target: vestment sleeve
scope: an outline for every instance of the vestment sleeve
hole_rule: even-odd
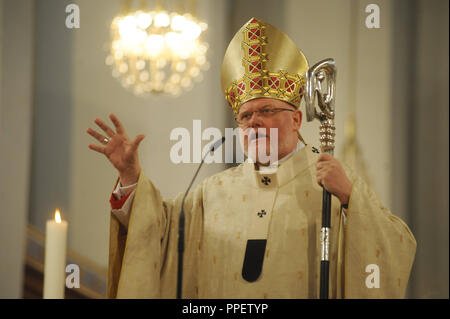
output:
[[[345,226],[342,222],[340,226],[344,232],[343,247],[343,286],[341,292],[343,298],[404,298],[410,273],[414,259],[416,247],[416,241],[408,226],[399,218],[391,213],[380,201],[372,189],[360,178],[355,176],[353,172],[347,170],[349,176],[353,183],[352,191],[349,202]],[[379,276],[376,275],[379,269]]]
[[[110,200],[111,208],[111,212],[120,222],[125,228],[128,228],[129,216],[129,212],[131,208],[131,205],[134,199],[135,190],[137,183],[129,186],[123,187],[120,183],[118,178],[115,189],[111,195]]]
[[[158,190],[142,171],[136,187],[134,198],[129,215],[128,230],[112,213],[110,219],[110,236],[109,259],[107,293],[108,298],[176,298],[177,273],[178,219],[184,193],[178,194],[174,200],[164,200]],[[190,191],[185,201],[185,248],[183,266],[183,298],[196,298],[197,292],[197,279],[195,271],[202,233],[203,207],[203,183],[194,189]]]

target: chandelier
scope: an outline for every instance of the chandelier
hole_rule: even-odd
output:
[[[164,93],[176,96],[180,95],[183,91],[192,89],[194,83],[203,80],[202,72],[210,68],[206,58],[206,54],[209,44],[201,40],[201,35],[207,28],[207,24],[198,20],[192,15],[188,13],[182,14],[175,12],[169,12],[158,6],[157,10],[151,11],[142,8],[132,11],[128,9],[123,13],[115,17],[111,24],[111,42],[109,54],[106,58],[106,64],[112,67],[112,76],[118,79],[123,86],[138,96],[144,96],[150,93]]]

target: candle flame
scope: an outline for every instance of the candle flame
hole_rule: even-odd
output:
[[[61,217],[59,209],[56,209],[55,214],[55,219],[56,223],[61,223]]]

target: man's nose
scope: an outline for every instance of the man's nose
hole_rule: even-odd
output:
[[[260,117],[258,112],[253,112],[249,121],[248,126],[251,127],[258,127],[262,126],[262,121]]]

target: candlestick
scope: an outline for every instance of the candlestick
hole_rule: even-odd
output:
[[[68,222],[61,219],[59,210],[55,210],[55,220],[48,220],[46,224],[45,260],[44,275],[44,284],[43,299],[64,299],[65,279],[66,255],[67,230],[68,226]]]

